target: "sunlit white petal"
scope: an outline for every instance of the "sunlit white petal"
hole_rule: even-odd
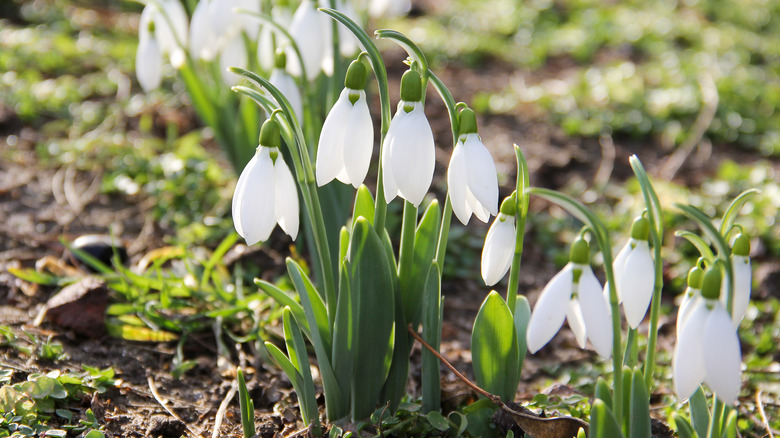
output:
[[[741,373],[741,356],[738,335],[727,312],[720,302],[712,301],[712,308],[704,325],[703,342],[702,348],[703,352],[703,359],[706,371],[705,382],[721,400],[730,405],[735,402],[739,394]]]
[[[383,165],[388,163],[388,167],[383,167],[384,175],[391,174],[397,193],[415,206],[419,206],[428,190],[432,180],[435,163],[435,149],[432,131],[429,122],[425,116],[421,102],[408,103],[401,101],[385,139],[386,144],[385,148],[391,152],[383,158]],[[404,105],[413,105],[413,111],[406,113]]]
[[[201,0],[197,5],[192,16],[190,26],[190,55],[196,59],[212,60],[216,54],[215,51],[215,37],[213,33],[211,24],[212,20],[209,14],[211,2],[210,0]]]
[[[314,8],[313,3],[309,0],[304,0],[299,6],[294,14],[289,28],[289,32],[300,50],[307,78],[312,81],[316,76],[320,67],[325,51],[322,26],[323,21],[320,13]],[[295,51],[289,46],[286,50],[287,58],[287,70],[294,76],[301,76],[302,68]]]
[[[369,109],[367,103],[365,92],[361,90],[359,99],[352,106],[347,125],[349,131],[345,139],[343,149],[343,159],[348,179],[340,179],[346,184],[351,183],[356,189],[362,184],[367,174],[370,163],[373,150],[374,136],[374,130]]]
[[[751,295],[752,284],[752,275],[751,262],[749,256],[744,256],[732,255],[731,257],[734,273],[734,294],[732,311],[733,327],[738,327],[746,312]],[[726,283],[724,280],[720,298],[725,307],[727,300],[727,294]]]
[[[246,68],[247,64],[247,54],[244,42],[244,39],[239,32],[234,37],[229,39],[219,55],[220,70],[223,80],[227,86],[237,85],[241,78],[239,75],[228,71],[228,67],[237,67]]]
[[[468,188],[467,184],[468,178],[467,170],[466,155],[462,143],[458,142],[454,149],[448,166],[447,179],[449,193],[453,211],[458,219],[466,226],[473,212],[467,200],[467,196]]]
[[[627,321],[632,328],[637,328],[644,318],[652,298],[655,278],[654,266],[648,242],[631,239],[633,248],[626,257],[621,269],[616,268],[615,272],[620,271],[621,273],[616,280],[617,289],[621,298]]]
[[[274,179],[274,169],[268,148],[260,147],[257,152],[245,167],[242,172],[237,183],[232,202],[232,214],[236,231],[251,245],[268,239],[276,223],[274,211],[275,200]]]
[[[514,217],[499,214],[494,221],[488,231],[483,248],[481,259],[481,273],[486,285],[491,286],[501,280],[510,268],[514,253],[516,237],[516,232],[514,224]]]
[[[295,181],[291,172],[280,154],[277,158],[274,164],[275,202],[275,218],[282,230],[294,240],[297,236],[299,225],[299,205]]]
[[[565,319],[572,291],[573,277],[573,264],[569,263],[557,274],[552,278],[542,291],[529,321],[526,334],[528,350],[533,354],[546,344],[559,330]]]
[[[590,267],[586,267],[580,277],[578,292],[579,304],[586,328],[587,336],[594,348],[601,357],[606,359],[611,356],[613,336],[611,321],[611,313],[608,300],[602,292],[602,288]]]
[[[683,327],[682,332],[675,346],[672,364],[675,391],[681,401],[689,398],[703,381],[706,375],[706,371],[704,363],[702,346],[704,335],[704,324],[710,312],[704,300],[698,300],[695,306]]]
[[[616,289],[619,304],[622,303],[623,298],[619,287],[622,276],[625,269],[625,264],[628,257],[632,250],[631,241],[629,240],[621,249],[618,253],[613,262],[613,270],[615,279]]]
[[[580,348],[585,348],[587,339],[586,327],[580,306],[578,298],[572,296],[568,303],[566,311],[566,321],[574,334]]]
[[[140,85],[145,92],[149,92],[159,87],[162,80],[162,55],[158,43],[153,37],[148,36],[139,40],[136,56],[136,76]]]
[[[338,176],[344,169],[344,154],[343,150],[345,141],[346,134],[349,128],[348,122],[352,109],[352,105],[348,98],[344,100],[345,92],[348,96],[348,89],[344,88],[340,97],[332,107],[323,125],[319,140],[316,163],[316,177],[318,186],[322,186],[328,183]]]
[[[277,88],[286,97],[293,109],[299,121],[302,121],[303,113],[302,100],[300,91],[293,77],[288,74],[283,70],[275,68],[269,77],[269,82]]]

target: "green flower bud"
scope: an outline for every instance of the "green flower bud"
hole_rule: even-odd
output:
[[[285,69],[286,65],[286,54],[284,50],[280,48],[277,48],[275,52],[274,61],[274,67],[281,70]]]
[[[709,299],[718,299],[721,291],[722,275],[719,268],[716,266],[710,266],[704,273],[702,281],[701,292],[703,297]]]
[[[474,111],[467,107],[458,114],[459,130],[459,136],[468,134],[477,133],[477,124],[476,117]]]
[[[737,236],[734,242],[732,249],[732,254],[736,256],[748,256],[750,252],[750,245],[749,238],[740,232]]]
[[[631,229],[631,237],[636,240],[643,241],[649,240],[649,220],[642,215],[634,220]]]
[[[272,118],[265,121],[261,128],[259,139],[259,145],[272,148],[279,148],[281,145],[281,140],[280,129],[277,122]]]
[[[365,88],[367,80],[367,70],[363,62],[358,59],[352,61],[347,71],[345,79],[345,87],[354,90],[362,90]]]
[[[503,200],[499,210],[502,214],[513,217],[516,216],[516,195],[514,192],[511,196],[507,197]]]
[[[577,264],[589,265],[590,261],[590,251],[588,242],[580,236],[572,243],[570,251],[570,262]]]
[[[420,102],[422,99],[422,84],[420,75],[415,70],[408,70],[403,74],[401,81],[401,91],[400,89],[401,100],[408,102]]]
[[[704,271],[700,268],[698,266],[694,266],[689,272],[687,278],[687,283],[690,288],[695,289],[701,289]]]

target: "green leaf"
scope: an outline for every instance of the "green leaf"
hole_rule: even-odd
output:
[[[287,264],[288,272],[293,282],[295,288],[298,294],[310,328],[316,327],[319,335],[319,341],[322,345],[325,351],[330,352],[331,348],[331,338],[329,322],[326,308],[322,298],[315,288],[313,284],[303,270],[292,258],[287,258]],[[314,339],[310,339],[314,343]]]
[[[698,436],[691,426],[689,422],[683,417],[677,413],[673,413],[673,420],[678,434],[680,438],[698,438]]]
[[[404,318],[403,309],[400,292],[396,286],[398,283],[394,281],[394,288],[395,312],[394,343],[390,368],[383,388],[380,394],[380,400],[385,403],[389,402],[389,407],[391,412],[396,411],[406,393],[406,389],[409,373],[409,358],[411,347],[411,340],[407,330],[407,325]],[[396,276],[393,280],[397,280]]]
[[[302,377],[288,357],[275,345],[273,343],[266,341],[265,345],[272,359],[287,376],[295,388],[299,387],[301,383]]]
[[[499,409],[491,400],[485,399],[481,399],[464,408],[463,412],[468,420],[467,431],[471,436],[485,438],[498,436],[496,427],[492,420],[494,413]]]
[[[595,393],[595,398],[603,401],[610,410],[612,406],[612,396],[611,391],[605,379],[601,377],[599,377],[596,384]]]
[[[728,413],[723,425],[723,429],[721,434],[721,438],[735,438],[737,434],[737,411],[732,409]]]
[[[349,389],[351,385],[355,361],[354,340],[354,328],[355,320],[354,311],[356,304],[356,298],[351,292],[349,275],[350,265],[345,259],[340,266],[336,317],[334,321],[333,340],[333,349],[331,354],[334,374],[340,388]]]
[[[479,310],[475,320],[471,339],[474,374],[478,384],[484,389],[499,396],[506,401],[512,401],[516,392],[519,372],[519,362],[518,347],[513,317],[511,312],[502,298],[497,292],[491,291],[484,301]]]
[[[84,434],[84,438],[105,438],[105,436],[102,432],[98,430],[92,429],[85,436]]]
[[[699,437],[706,437],[710,421],[710,414],[706,397],[700,385],[699,387],[689,399],[689,407],[692,427],[695,430]]]
[[[515,304],[515,308],[513,314],[515,330],[517,335],[518,353],[518,370],[521,371],[527,351],[526,334],[528,324],[531,314],[531,309],[527,298],[523,295],[518,294]]]
[[[458,411],[452,411],[448,416],[449,421],[456,425],[458,429],[454,436],[457,437],[461,436],[466,430],[468,426],[468,420],[467,416],[462,413]],[[457,418],[457,420],[454,419]]]
[[[300,387],[296,388],[299,396],[299,402],[304,423],[306,426],[310,426],[314,429],[319,428],[319,422],[314,384],[313,383],[308,356],[300,329],[294,318],[290,309],[286,307],[283,311],[283,324],[285,341],[288,352],[288,356],[302,378],[300,383]]]
[[[687,240],[696,247],[700,254],[708,263],[712,264],[715,260],[715,256],[712,250],[707,242],[703,240],[700,236],[689,231],[679,230],[675,232],[675,236],[681,237]]]
[[[255,435],[254,412],[253,403],[248,393],[242,369],[239,367],[237,370],[238,390],[241,416],[241,421],[244,434],[244,438],[250,438]]]
[[[614,415],[602,400],[596,399],[593,403],[591,410],[590,430],[589,435],[590,438],[614,438],[623,437],[620,427]]]
[[[406,282],[401,278],[400,290],[402,295],[405,319],[415,328],[419,325],[423,296],[423,290],[426,285],[432,262],[435,255],[441,218],[441,211],[438,202],[434,200],[427,208],[415,230],[412,263],[409,276]]]
[[[753,188],[744,191],[733,200],[728,207],[723,217],[720,228],[720,232],[723,236],[730,230],[741,208],[753,197],[761,193],[758,189]]]
[[[428,344],[438,351],[441,343],[441,318],[442,314],[441,275],[438,264],[434,263],[430,268],[423,293],[423,318],[422,322],[423,330],[423,337]],[[425,412],[439,410],[441,406],[440,364],[438,358],[425,348],[422,348],[422,365],[421,388],[423,404]]]
[[[651,428],[649,406],[649,398],[645,384],[644,377],[640,367],[634,368],[631,384],[631,390],[630,423],[629,436],[633,438],[650,438],[651,434]]]
[[[339,235],[339,258],[340,264],[347,256],[349,246],[349,242],[350,236],[349,231],[346,226],[342,226]]]
[[[282,306],[289,307],[299,323],[302,329],[310,340],[311,336],[309,332],[309,327],[305,312],[302,306],[291,297],[272,283],[257,278],[253,280],[256,285]]]
[[[26,282],[52,286],[60,284],[60,279],[56,276],[36,271],[35,269],[29,268],[28,269],[22,268],[8,267],[7,271],[16,277]]]
[[[449,423],[446,418],[443,417],[442,414],[437,411],[431,411],[426,414],[426,418],[431,425],[439,431],[444,432],[449,429]]]
[[[353,312],[355,340],[355,361],[353,382],[351,390],[351,409],[353,420],[368,418],[374,409],[390,368],[394,342],[395,301],[394,296],[394,275],[390,270],[383,243],[366,218],[358,218],[355,222],[350,244],[349,281],[351,292],[356,298]]]
[[[360,217],[366,218],[369,222],[369,223],[373,225],[374,213],[375,213],[374,200],[370,190],[365,185],[361,185],[357,190],[353,211],[353,228],[354,226],[354,222]]]

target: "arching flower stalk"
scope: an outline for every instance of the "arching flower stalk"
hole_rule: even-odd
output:
[[[612,355],[613,334],[610,319],[611,312],[601,287],[590,266],[589,245],[581,236],[571,246],[570,261],[559,273],[554,276],[543,290],[536,304],[527,327],[527,344],[529,352],[534,353],[546,345],[559,330],[566,319],[581,348],[585,347],[588,338],[600,356],[606,359]]]
[[[323,186],[335,178],[345,184],[351,184],[356,188],[362,184],[368,171],[373,148],[374,130],[364,88],[366,84],[367,70],[361,59],[357,59],[351,63],[345,78],[345,87],[324,122],[320,136],[317,153],[316,176],[318,186]]]
[[[299,203],[295,181],[279,150],[281,143],[279,127],[274,119],[270,118],[261,127],[260,142],[255,154],[243,170],[237,183],[232,202],[232,214],[236,231],[251,245],[268,239],[277,223],[293,240],[297,237],[299,225]]]

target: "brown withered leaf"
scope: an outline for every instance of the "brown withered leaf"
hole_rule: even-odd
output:
[[[96,277],[88,276],[64,288],[49,299],[45,306],[45,318],[54,324],[63,328],[69,329],[79,335],[94,338],[102,336],[105,332],[104,316],[108,302],[108,291],[103,280]]]
[[[548,418],[542,417],[529,410],[514,403],[507,403],[505,408],[499,409],[493,417],[493,422],[503,429],[516,431],[515,436],[518,432],[522,432],[535,438],[576,438],[580,428],[584,429],[587,435],[588,429],[588,424],[584,421],[580,419],[572,417],[552,417]]]

